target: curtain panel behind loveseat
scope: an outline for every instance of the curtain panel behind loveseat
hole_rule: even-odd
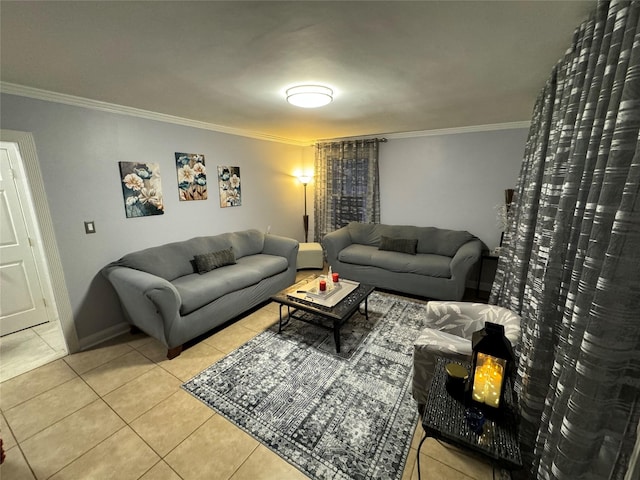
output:
[[[314,236],[316,242],[321,242],[324,235],[340,228],[353,221],[368,223],[380,223],[380,202],[378,157],[379,139],[374,139],[317,143],[314,167],[315,194],[314,199],[314,217],[315,221]]]
[[[526,465],[525,478],[574,480],[587,479],[637,480],[640,469],[632,466],[639,447],[638,432],[640,408],[640,2],[599,2],[592,16],[576,30],[572,47],[558,64],[538,98],[490,301],[522,315],[522,338],[517,381],[521,414],[520,436]]]

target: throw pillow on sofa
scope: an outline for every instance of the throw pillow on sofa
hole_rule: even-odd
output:
[[[202,274],[223,266],[237,263],[236,262],[235,257],[232,246],[227,249],[194,256],[197,272]]]
[[[379,250],[394,251],[407,254],[416,255],[417,251],[417,247],[418,239],[412,239],[392,238],[384,236],[381,236]]]

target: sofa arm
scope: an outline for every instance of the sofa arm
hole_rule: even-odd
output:
[[[322,240],[322,244],[327,256],[327,262],[331,265],[335,265],[338,260],[338,255],[340,251],[352,244],[352,240],[347,227],[343,227],[327,234],[326,234]]]
[[[297,255],[299,247],[299,243],[297,240],[286,237],[268,234],[269,235],[265,235],[264,244],[262,253],[279,256],[287,258],[289,266],[295,268],[296,264]]]
[[[437,356],[442,356],[455,361],[468,361],[471,359],[472,351],[471,341],[444,332],[429,328],[425,328],[420,335],[414,344],[413,367],[412,392],[414,399],[420,404],[426,404],[429,389],[434,375],[436,359]]]
[[[171,344],[172,333],[179,322],[180,314],[181,298],[175,287],[168,281],[160,277],[141,271],[125,267],[112,266],[104,268],[102,273],[110,281],[117,293],[121,303],[131,323],[152,336],[162,341],[169,348],[176,346]]]
[[[442,301],[430,301],[427,305],[426,318],[430,327],[466,339],[471,340],[473,333],[483,328],[486,322],[504,325],[505,335],[514,348],[519,345],[521,332],[521,316],[503,307],[481,303]]]
[[[456,253],[451,262],[451,272],[452,278],[462,278],[466,280],[467,275],[473,266],[477,263],[480,258],[482,249],[482,244],[480,240],[474,240],[466,243],[461,246]]]
[[[426,316],[427,321],[430,328],[437,329],[451,335],[454,335],[463,339],[471,340],[473,333],[484,327],[484,316],[483,312],[489,307],[487,304],[464,302],[446,301],[429,301],[427,305]]]

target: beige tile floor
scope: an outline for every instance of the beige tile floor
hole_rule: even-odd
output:
[[[301,479],[308,478],[257,441],[180,388],[181,384],[277,321],[278,307],[274,304],[268,304],[187,349],[171,362],[165,358],[166,350],[157,341],[142,334],[125,335],[90,350],[63,357],[29,372],[0,383],[0,428],[7,457],[0,469],[1,480],[44,479],[218,479],[222,480]],[[429,439],[420,450],[422,478],[445,480],[489,480],[494,478],[491,465],[449,446]],[[417,480],[416,457],[422,429],[417,427],[402,480]]]
[[[58,321],[54,321],[7,335],[0,338],[0,382],[4,381],[63,357],[67,354],[67,351],[62,332]]]

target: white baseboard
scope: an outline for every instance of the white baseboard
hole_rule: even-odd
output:
[[[130,331],[131,326],[126,322],[121,322],[102,331],[100,331],[79,340],[80,351],[85,350]]]

